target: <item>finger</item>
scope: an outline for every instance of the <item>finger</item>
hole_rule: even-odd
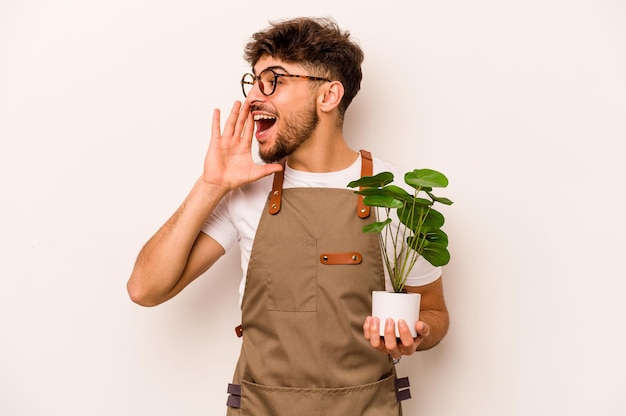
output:
[[[245,124],[242,139],[245,141],[247,148],[251,148],[252,144],[252,140],[254,131],[254,122],[253,117],[249,112]]]
[[[385,321],[384,335],[385,347],[390,354],[395,358],[399,357],[396,338],[395,329],[395,323],[393,319],[389,318]]]
[[[378,318],[374,317],[372,317],[370,321],[370,338],[369,338],[371,346],[379,350],[381,346],[381,342],[379,334],[379,328],[380,322]]]
[[[256,170],[260,173],[258,175],[258,179],[280,171],[284,169],[282,164],[277,164],[275,163],[271,164],[267,163],[269,164],[257,165],[257,166]]]
[[[253,125],[250,121],[251,121],[251,116],[249,111],[250,107],[249,103],[246,100],[240,108],[235,126],[234,135],[236,137],[241,137],[243,131],[244,133],[244,137],[248,138],[247,137],[246,133],[248,133]]]
[[[401,355],[412,355],[416,350],[419,344],[420,337],[414,339],[409,327],[404,320],[398,320],[398,329],[400,336],[400,341],[399,350]]]
[[[371,319],[372,319],[369,315],[368,318],[367,316],[363,325],[363,334],[365,339],[370,340],[370,333]]]
[[[426,323],[422,321],[418,321],[415,326],[416,331],[418,334],[418,338],[423,339],[429,336],[430,334],[430,328]]]
[[[405,347],[412,347],[415,341],[407,324],[404,320],[400,319],[398,322],[398,328],[400,336],[401,344]]]
[[[223,134],[225,136],[233,136],[235,131],[236,125],[238,119],[241,106],[241,102],[236,100],[227,119],[224,127]]]
[[[221,129],[220,120],[220,110],[216,108],[213,112],[212,123],[212,138],[218,138],[221,136],[221,132],[220,127]]]

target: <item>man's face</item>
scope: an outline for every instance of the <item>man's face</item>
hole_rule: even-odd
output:
[[[261,93],[257,82],[248,94],[247,99],[250,104],[256,127],[256,136],[259,146],[259,152],[261,159],[268,163],[274,163],[293,153],[303,142],[310,138],[319,122],[316,106],[316,96],[311,89],[307,80],[297,78],[277,77],[275,92],[268,96]],[[268,57],[264,57],[259,60],[253,69],[256,76],[270,67],[275,73],[308,75],[299,65],[290,64]]]

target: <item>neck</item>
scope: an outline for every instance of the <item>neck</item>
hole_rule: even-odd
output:
[[[301,144],[301,146],[291,155],[287,159],[287,164],[293,169],[301,171],[321,173],[338,171],[346,168],[353,164],[358,157],[358,153],[353,150],[347,145],[341,132],[340,131],[333,134],[325,134],[322,132],[317,132],[310,138]]]

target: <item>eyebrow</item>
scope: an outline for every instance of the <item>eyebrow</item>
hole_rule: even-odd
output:
[[[289,71],[285,68],[279,65],[274,65],[276,66],[270,66],[265,68],[261,71],[259,72],[262,72],[269,69],[274,70],[279,69],[277,70],[281,70],[289,74]],[[258,74],[256,73],[253,68],[253,74],[256,75]]]

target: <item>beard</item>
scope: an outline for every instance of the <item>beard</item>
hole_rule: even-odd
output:
[[[267,163],[276,163],[288,156],[298,149],[300,145],[310,138],[319,123],[319,117],[316,111],[315,101],[313,101],[305,108],[297,112],[292,114],[287,118],[281,119],[284,123],[281,130],[277,135],[273,146],[265,151],[259,150],[259,155],[262,160]]]

